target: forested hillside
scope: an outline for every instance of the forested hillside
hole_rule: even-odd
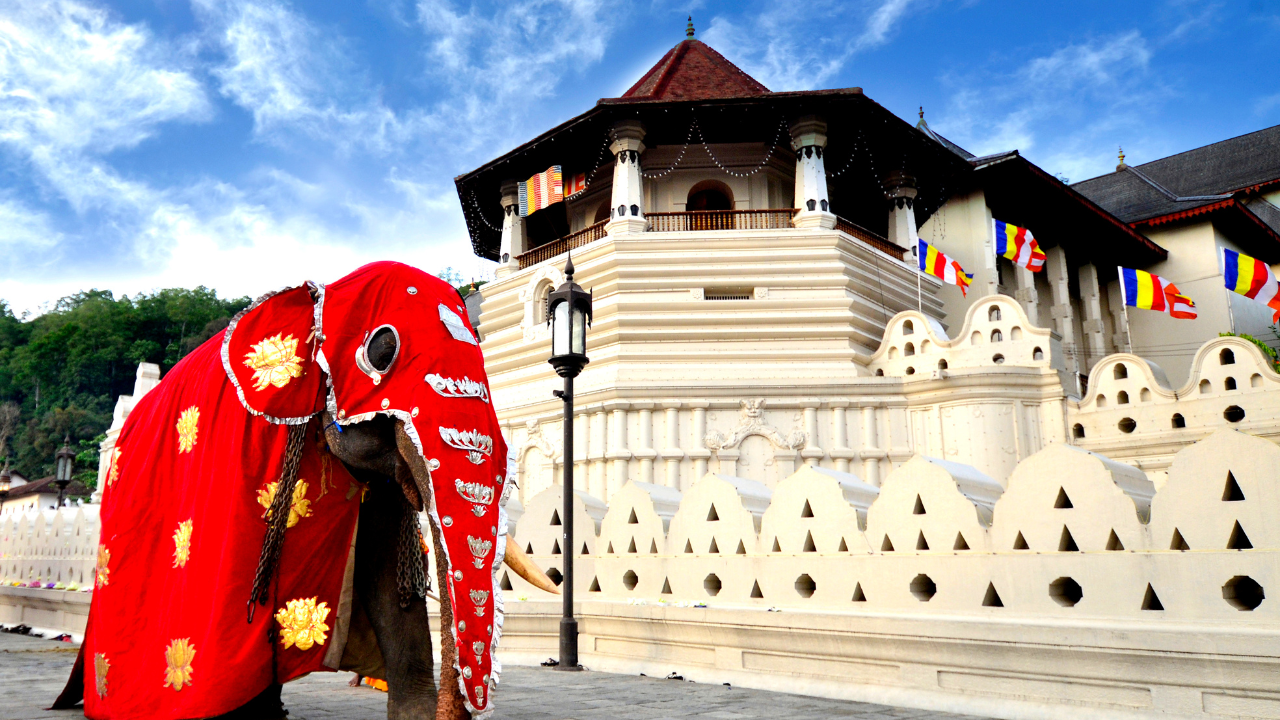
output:
[[[138,362],[158,363],[164,373],[189,352],[227,326],[232,316],[250,303],[248,298],[219,299],[214,291],[201,287],[194,289],[165,289],[150,295],[115,298],[111,292],[94,290],[64,298],[49,312],[31,319],[16,318],[7,303],[0,299],[0,457],[9,457],[15,469],[33,480],[53,473],[54,454],[68,432],[78,452],[77,477],[91,486],[96,479],[98,441],[109,426],[117,396],[131,392]]]

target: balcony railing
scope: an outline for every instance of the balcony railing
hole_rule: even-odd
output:
[[[583,246],[606,236],[605,227],[608,221],[604,220],[581,230],[533,249],[517,257],[521,269],[526,268]]]
[[[837,216],[836,229],[862,241],[876,249],[901,261],[904,260],[907,250],[896,245],[864,228],[855,224],[844,218]]]
[[[661,232],[728,230],[780,229],[792,227],[791,219],[796,211],[792,209],[775,209],[773,210],[723,210],[649,213],[644,216],[650,221],[650,231]]]

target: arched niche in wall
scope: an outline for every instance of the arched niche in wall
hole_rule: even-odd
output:
[[[686,204],[686,210],[693,211],[719,211],[732,210],[734,206],[733,193],[729,186],[719,180],[704,180],[694,185],[689,192]]]

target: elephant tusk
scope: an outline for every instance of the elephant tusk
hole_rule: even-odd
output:
[[[546,592],[554,594],[560,594],[561,590],[520,548],[513,538],[508,536],[504,561],[517,575],[536,587]]]

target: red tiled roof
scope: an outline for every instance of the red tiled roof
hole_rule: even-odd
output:
[[[620,99],[649,100],[700,100],[718,98],[747,97],[768,94],[769,90],[710,47],[696,39],[686,39],[675,46],[629,90]]]

